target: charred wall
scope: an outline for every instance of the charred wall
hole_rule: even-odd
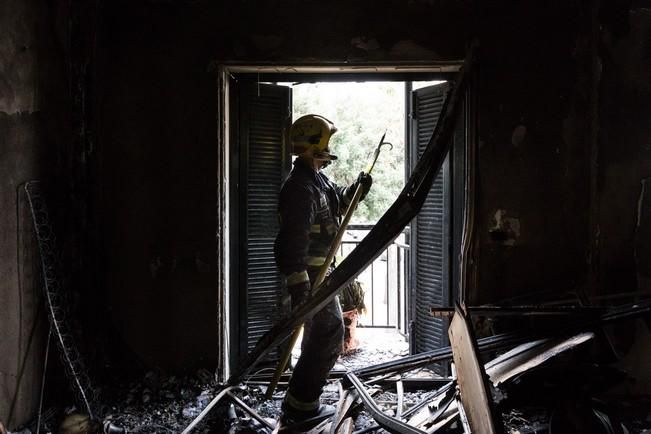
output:
[[[0,72],[0,196],[0,285],[0,419],[11,428],[23,423],[31,417],[38,403],[45,343],[46,320],[42,303],[39,261],[33,236],[31,218],[25,197],[20,188],[26,181],[41,180],[48,191],[55,191],[66,182],[62,173],[71,131],[66,69],[63,57],[60,9],[53,5],[45,5],[38,1],[4,1],[0,6]],[[61,204],[65,204],[65,198],[61,198]]]
[[[218,329],[217,210],[218,189],[217,168],[217,97],[216,72],[209,67],[215,61],[337,60],[433,59],[462,57],[466,37],[442,39],[446,32],[450,33],[464,9],[450,8],[451,14],[435,14],[425,2],[405,8],[402,2],[370,2],[330,4],[313,1],[301,8],[292,2],[223,2],[195,2],[114,2],[105,5],[98,44],[99,62],[96,87],[97,152],[93,158],[97,167],[97,208],[95,213],[101,245],[99,263],[103,296],[110,311],[110,320],[130,353],[145,364],[175,369],[190,369],[197,365],[214,367],[219,349],[217,338]],[[376,39],[382,46],[370,52],[351,46],[350,39],[356,36]],[[438,25],[425,24],[432,18]],[[466,25],[455,27],[462,32]]]
[[[461,1],[255,2],[222,2],[155,0],[71,3],[70,2],[4,1],[0,9],[0,112],[1,234],[0,253],[0,418],[6,422],[11,401],[20,396],[10,427],[30,416],[34,406],[44,345],[41,333],[45,320],[38,307],[40,289],[25,205],[17,190],[25,180],[40,179],[47,183],[69,290],[78,296],[84,335],[97,340],[96,350],[107,349],[113,360],[179,370],[214,366],[218,355],[217,199],[220,192],[217,176],[217,85],[213,62],[362,62],[460,59],[473,36],[480,40],[481,56],[478,80],[478,164],[472,278],[468,293],[472,302],[493,302],[531,293],[584,290],[588,295],[649,289],[649,195],[651,171],[650,113],[651,89],[651,17],[643,2],[602,2],[598,11],[592,2],[555,1],[550,4],[495,2],[489,7]],[[15,388],[23,365],[22,388]]]
[[[462,58],[468,41],[476,35],[481,43],[481,62],[477,89],[479,96],[479,154],[473,283],[468,291],[473,302],[493,302],[528,293],[582,291],[594,293],[600,269],[629,280],[635,272],[631,262],[617,266],[622,259],[614,250],[622,248],[632,256],[634,223],[630,200],[640,195],[604,177],[610,164],[599,127],[604,125],[604,114],[595,108],[610,101],[600,94],[602,33],[599,13],[590,2],[515,5],[505,2],[478,9],[466,2],[305,2],[228,2],[217,5],[206,2],[145,1],[104,4],[98,48],[97,98],[96,211],[100,247],[99,274],[111,320],[129,346],[145,363],[177,368],[213,363],[218,353],[217,333],[216,202],[218,195],[217,164],[216,85],[211,63],[229,60],[243,62],[440,60]],[[632,150],[620,154],[621,170],[641,164]],[[622,223],[613,207],[603,205],[615,197],[630,219]],[[376,39],[377,49],[350,43],[354,40]],[[624,77],[605,70],[604,75],[616,87]],[[632,128],[643,142],[649,136],[638,121]],[[595,227],[612,241],[595,243]],[[616,43],[629,46],[622,33]],[[630,185],[640,183],[631,176]]]
[[[187,370],[200,366],[216,366],[218,325],[216,252],[217,156],[216,79],[208,69],[210,56],[205,45],[219,40],[219,33],[209,31],[217,25],[192,4],[128,3],[105,5],[101,35],[98,44],[100,52],[96,103],[97,139],[96,166],[96,223],[100,233],[99,264],[102,300],[110,311],[107,320],[115,331],[115,349],[140,365]]]
[[[543,7],[536,11],[529,7],[517,13],[501,13],[496,30],[481,38],[485,56],[482,63],[479,158],[479,202],[477,235],[478,281],[475,294],[480,301],[498,301],[529,293],[539,293],[541,297],[561,297],[568,293],[597,296],[648,289],[648,215],[643,212],[643,181],[649,177],[649,94],[651,63],[649,53],[649,9],[638,2],[602,2],[600,10],[585,4],[566,5],[566,12],[559,16]],[[487,53],[492,47],[503,47],[493,56]]]
[[[599,293],[626,292],[640,290],[651,291],[649,266],[651,258],[649,247],[651,242],[649,213],[643,211],[648,205],[648,196],[643,196],[643,182],[651,177],[651,56],[651,8],[633,7],[621,26],[607,29],[602,36],[603,48],[601,57],[603,68],[601,84],[599,146],[599,168],[597,181],[600,200],[598,210],[599,227],[595,239],[599,249]],[[647,193],[650,186],[647,180],[646,187]]]
[[[490,18],[482,24],[482,58],[480,78],[478,202],[476,236],[477,277],[476,286],[470,289],[470,298],[478,302],[513,302],[511,298],[534,293],[562,293],[584,287],[586,283],[590,216],[591,99],[593,95],[593,59],[591,27],[594,23],[590,8],[582,9],[571,1],[555,7],[523,5],[489,9]]]

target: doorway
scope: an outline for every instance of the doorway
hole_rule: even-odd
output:
[[[392,142],[398,155],[392,155],[385,167],[398,168],[398,175],[374,169],[374,189],[380,189],[382,200],[371,201],[346,233],[340,252],[343,257],[355,247],[397,195],[428,141],[436,124],[455,66],[448,65],[449,73],[438,67],[424,73],[422,67],[416,72],[314,72],[252,72],[245,67],[225,68],[220,76],[222,93],[221,117],[222,135],[221,180],[227,188],[221,202],[222,261],[223,351],[226,356],[221,370],[227,378],[229,369],[239,364],[261,336],[289,312],[280,277],[273,261],[273,241],[277,232],[276,201],[281,184],[291,168],[291,158],[285,135],[293,119],[308,112],[318,113],[330,119],[346,133],[333,135],[333,147],[348,164],[338,172],[327,174],[341,186],[350,183],[367,164],[366,154],[376,146],[385,123],[378,113],[378,107],[391,121],[386,140]],[[463,174],[453,171],[452,162],[463,158],[465,146],[465,122],[461,122],[453,149],[436,181],[420,214],[376,261],[357,278],[364,283],[367,311],[359,320],[361,327],[388,330],[399,335],[408,345],[412,354],[447,345],[447,326],[442,319],[429,316],[429,307],[450,305],[454,289],[452,282],[454,263],[449,259],[460,239],[453,236],[462,219],[453,199],[454,185],[464,180]],[[370,88],[393,95],[394,103],[380,102]],[[375,113],[368,118],[369,127],[359,120],[358,110]],[[267,359],[272,363],[279,353],[274,350]],[[336,101],[335,95],[342,95],[348,102]],[[354,143],[344,143],[352,138],[359,139]]]

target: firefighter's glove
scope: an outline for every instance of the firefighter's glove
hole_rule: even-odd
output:
[[[359,174],[355,183],[355,190],[359,184],[362,186],[362,192],[360,200],[364,199],[368,193],[372,185],[373,181],[371,175],[366,173],[362,171]]]
[[[292,307],[295,307],[308,297],[311,289],[311,285],[309,281],[304,282],[289,286],[287,288],[291,298]]]

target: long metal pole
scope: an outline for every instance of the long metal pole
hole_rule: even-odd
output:
[[[330,265],[333,261],[349,222],[361,198],[363,191],[363,187],[360,182],[357,187],[333,242],[330,246],[326,259],[321,267],[317,276],[312,286],[313,291],[312,296],[316,293],[315,289],[319,287],[324,280]],[[273,377],[265,395],[266,399],[271,399],[280,378],[286,367],[294,347],[300,334],[303,324],[295,328],[291,337],[289,344],[282,355]],[[378,157],[386,135],[386,131],[381,139],[375,151],[373,161],[366,173],[370,175],[373,168]]]

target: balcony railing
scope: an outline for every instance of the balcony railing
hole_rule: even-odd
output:
[[[408,330],[408,311],[409,253],[407,230],[383,251],[377,259],[358,276],[357,280],[361,282],[365,293],[366,312],[359,317],[359,326],[366,327],[395,328],[405,335]],[[349,225],[340,245],[339,257],[343,258],[353,250],[362,240],[373,226],[369,225]]]

